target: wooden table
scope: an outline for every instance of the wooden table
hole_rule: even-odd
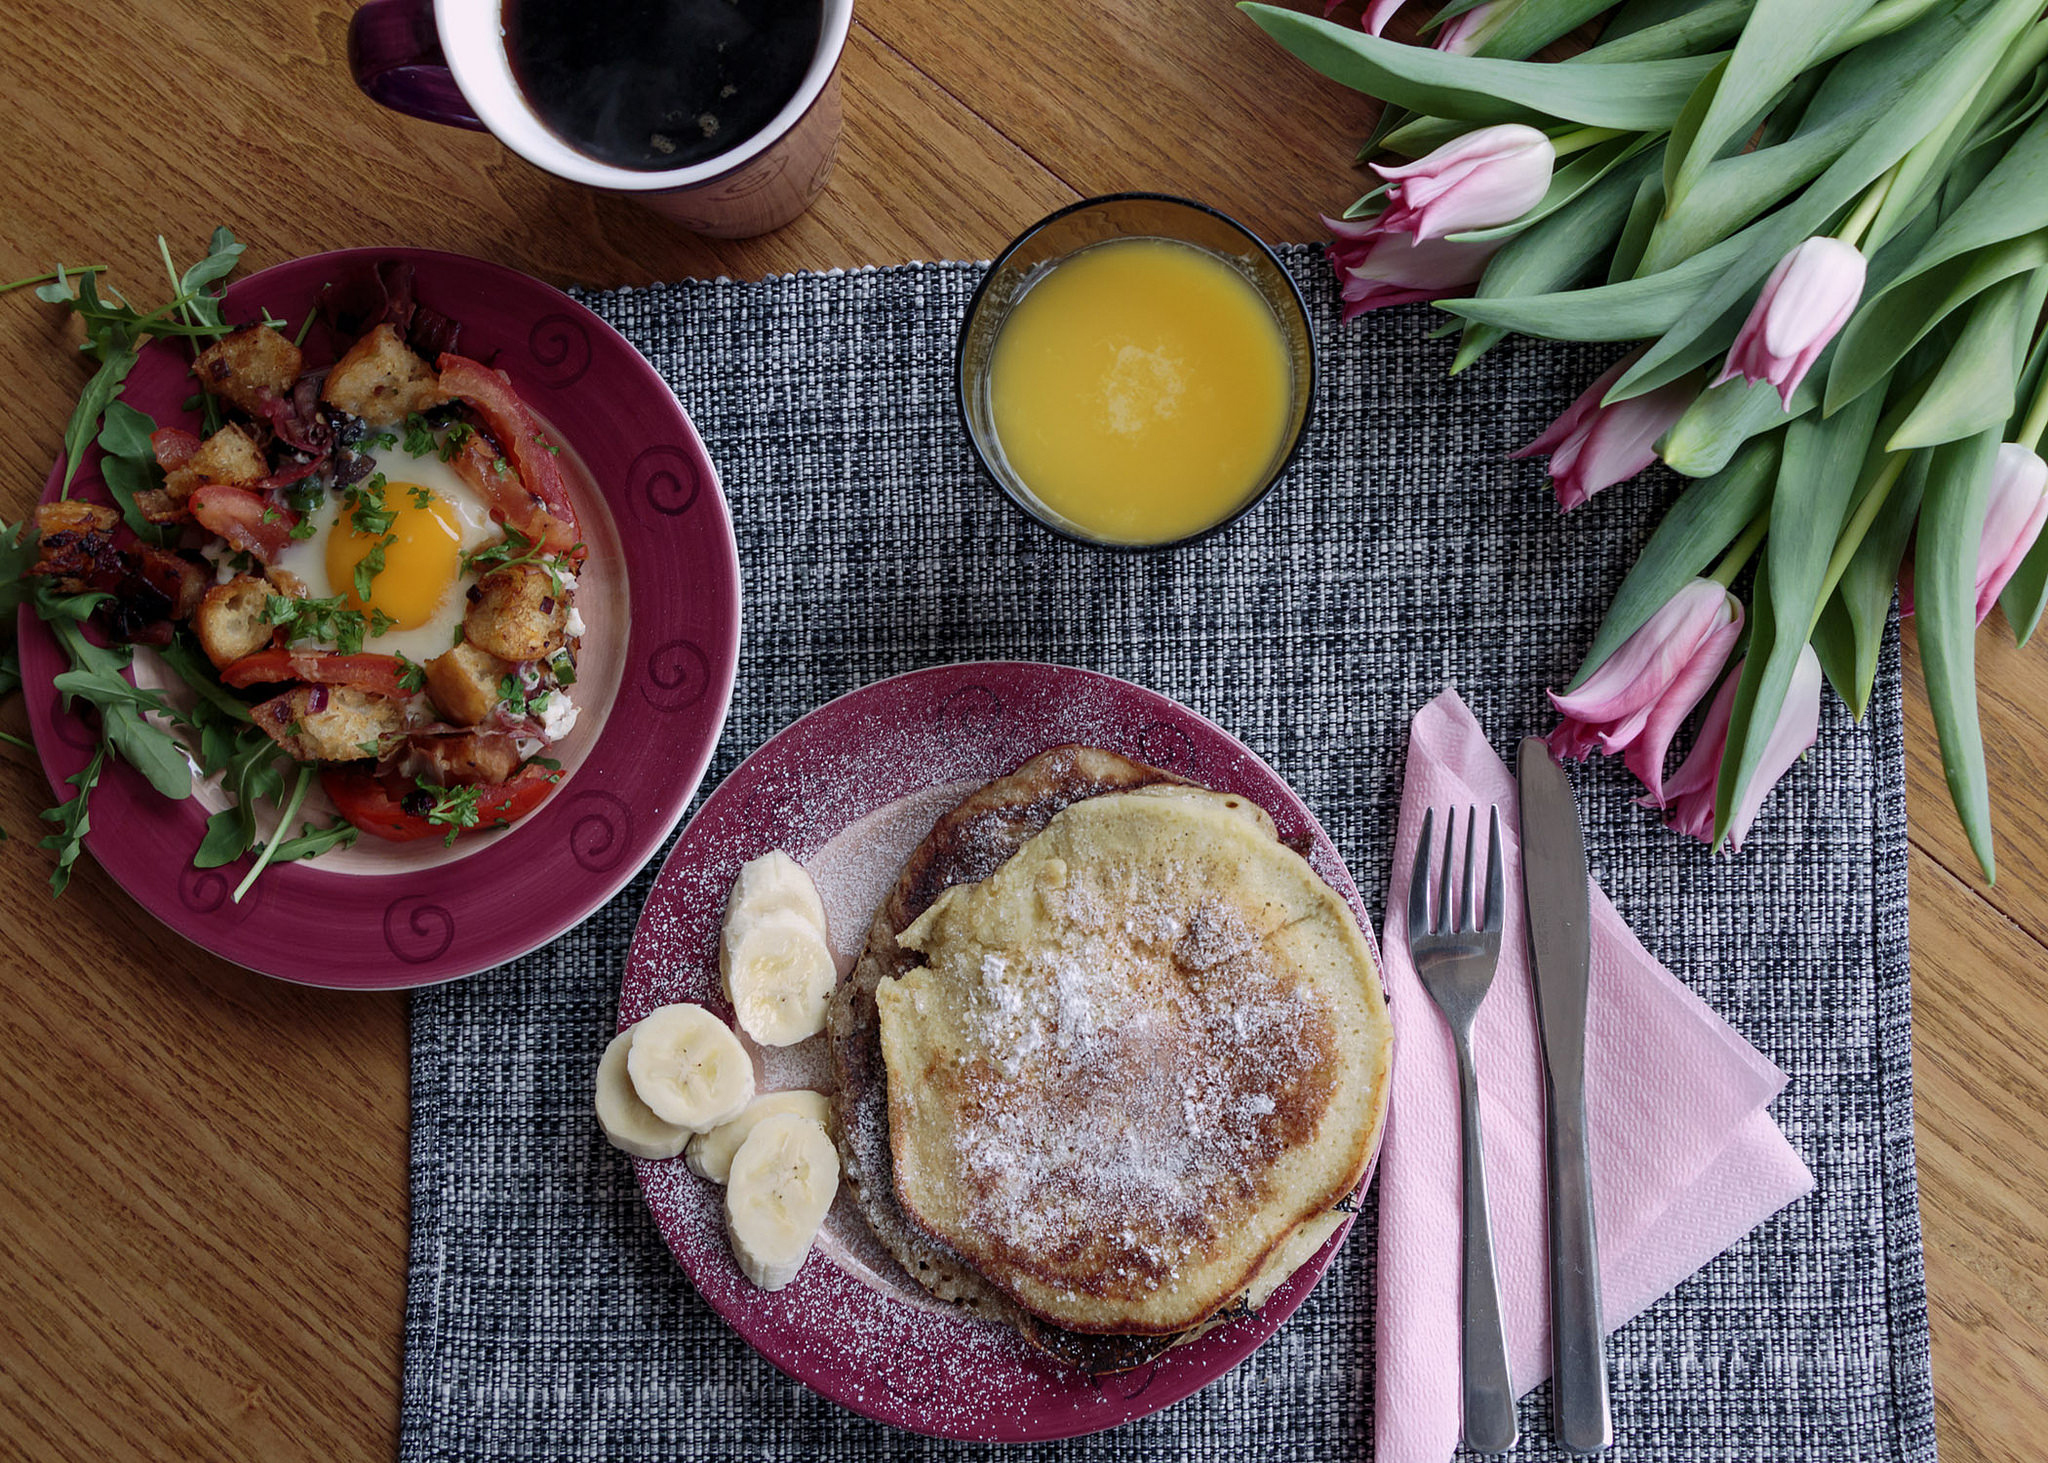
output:
[[[831,188],[807,217],[763,240],[705,242],[532,170],[486,137],[400,120],[357,95],[344,64],[350,6],[325,0],[146,0],[132,7],[17,0],[0,9],[0,279],[40,273],[57,261],[105,264],[144,299],[159,297],[158,231],[187,259],[223,221],[248,243],[252,266],[344,245],[409,244],[472,253],[559,283],[614,284],[989,255],[1031,219],[1078,196],[1149,187],[1213,201],[1270,239],[1317,238],[1316,215],[1356,196],[1351,156],[1373,107],[1290,62],[1223,1],[863,0],[844,66],[847,128]],[[33,1458],[389,1458],[398,1426],[406,1220],[406,1035],[402,997],[302,990],[241,971],[169,936],[86,859],[63,901],[50,902],[36,816],[50,794],[31,758],[9,747],[0,781],[0,966],[7,973],[1,1089],[0,1454]],[[1909,757],[1920,1162],[1942,1446],[1947,1459],[2033,1460],[2048,1419],[2048,686],[2048,663],[1995,620],[1978,645],[2003,878],[1986,888],[1954,823],[1909,641]],[[0,516],[17,520],[33,503],[84,375],[58,314],[24,292],[0,298]],[[17,697],[0,728],[25,730]]]

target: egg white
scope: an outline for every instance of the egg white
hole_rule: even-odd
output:
[[[471,553],[504,539],[503,526],[491,519],[489,506],[452,467],[435,456],[412,457],[396,446],[370,452],[374,472],[381,472],[393,486],[387,490],[387,501],[393,508],[406,501],[400,483],[416,483],[429,489],[454,510],[462,553]],[[450,650],[467,607],[467,590],[479,577],[474,571],[457,573],[439,599],[431,616],[419,626],[365,639],[363,652],[401,655],[421,664]],[[313,515],[320,528],[312,537],[295,541],[272,562],[272,568],[294,575],[311,599],[346,594],[353,586],[331,582],[327,565],[328,540],[347,511],[342,492],[332,490]],[[323,642],[308,640],[295,643],[317,646]]]

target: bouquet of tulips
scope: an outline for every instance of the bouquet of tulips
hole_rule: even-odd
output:
[[[1463,334],[1451,370],[1463,370],[1508,334],[1633,343],[1525,453],[1544,453],[1563,510],[1661,460],[1693,480],[1676,499],[1621,587],[1559,709],[1552,745],[1561,755],[1620,754],[1674,827],[1716,846],[1741,844],[1770,788],[1815,739],[1824,678],[1861,718],[1896,586],[1903,576],[1952,797],[1987,877],[1994,872],[1985,766],[1976,713],[1974,631],[1997,603],[2023,644],[2048,604],[2048,465],[2037,451],[2048,420],[2048,5],[2042,0],[1627,0],[1607,18],[1595,45],[1559,62],[1526,59],[1600,17],[1612,0],[1454,0],[1434,16],[1435,46],[1396,44],[1377,35],[1401,0],[1371,0],[1361,27],[1254,3],[1241,8],[1301,61],[1388,104],[1365,154],[1381,182],[1329,226],[1348,316],[1390,304],[1434,300]],[[1663,765],[1682,723],[1711,695],[1705,720],[1675,773]],[[1748,607],[1732,591],[1748,567]]]

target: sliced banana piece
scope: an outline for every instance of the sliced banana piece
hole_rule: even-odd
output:
[[[728,925],[735,919],[756,919],[778,909],[803,915],[823,936],[829,934],[826,912],[814,882],[806,870],[783,850],[776,849],[744,863],[735,879],[728,901],[726,918]]]
[[[618,1033],[606,1047],[596,1074],[595,1110],[602,1129],[612,1145],[634,1156],[650,1159],[669,1159],[679,1154],[693,1137],[692,1130],[669,1123],[654,1113],[639,1096],[628,1073],[628,1053],[633,1041],[633,1028]]]
[[[759,1094],[737,1118],[707,1133],[691,1137],[685,1156],[689,1168],[701,1177],[720,1184],[726,1183],[735,1153],[760,1122],[776,1114],[793,1113],[811,1119],[829,1131],[830,1107],[825,1095],[804,1088]]]
[[[819,1227],[836,1194],[839,1170],[837,1149],[823,1125],[797,1113],[777,1113],[758,1122],[732,1158],[726,1195],[728,1235],[736,1260],[748,1279],[764,1290],[778,1290],[792,1281],[801,1269]]]
[[[729,1027],[705,1008],[690,1002],[662,1006],[644,1016],[634,1027],[626,1062],[633,1089],[659,1119],[695,1132],[707,1132],[739,1115],[754,1096],[754,1075],[751,1058]]]
[[[720,965],[741,1028],[763,1045],[787,1047],[822,1030],[828,999],[838,980],[837,968],[824,935],[806,917],[790,909],[774,909],[755,917],[728,917],[721,944]]]

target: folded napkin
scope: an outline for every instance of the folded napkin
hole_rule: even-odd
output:
[[[1443,1463],[1460,1441],[1459,1252],[1461,1186],[1458,1090],[1449,1030],[1419,982],[1406,945],[1407,891],[1424,810],[1456,807],[1461,841],[1466,807],[1497,805],[1501,813],[1507,908],[1499,967],[1474,1031],[1493,1233],[1511,1375],[1519,1396],[1550,1376],[1543,1067],[1522,911],[1516,783],[1455,691],[1447,688],[1413,719],[1386,919],[1385,978],[1398,1029],[1391,1112],[1379,1169],[1376,1452],[1377,1463]],[[1586,1072],[1604,1329],[1615,1330],[1814,1184],[1808,1169],[1763,1109],[1786,1083],[1786,1076],[1649,955],[1599,889],[1595,888]]]

